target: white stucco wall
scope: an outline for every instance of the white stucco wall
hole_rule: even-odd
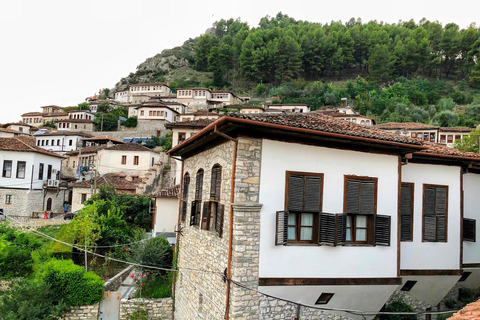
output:
[[[480,263],[480,239],[479,235],[480,229],[480,198],[479,194],[480,186],[480,174],[468,173],[463,175],[464,183],[463,181],[464,193],[464,217],[476,220],[476,242],[463,241],[463,263]]]
[[[71,135],[65,136],[67,135],[58,134],[60,135],[51,135],[47,136],[39,135],[35,136],[37,145],[38,146],[46,150],[52,151],[63,155],[67,152],[74,150],[77,150],[77,143],[82,140],[83,137],[78,135]],[[48,146],[44,144],[48,141]],[[60,142],[60,144],[57,143]],[[54,145],[51,144],[54,143]]]
[[[165,120],[169,122],[171,122],[175,121],[175,118],[178,113],[175,111],[168,108],[158,107],[142,107],[138,109],[137,110],[137,114],[138,120]],[[163,116],[150,116],[150,111],[156,112],[159,111],[164,111]],[[145,113],[141,114],[142,110]]]
[[[402,167],[402,182],[414,183],[414,207],[413,238],[413,242],[402,242],[401,247],[401,269],[460,269],[460,177],[460,167],[428,164],[418,164],[410,163]],[[448,185],[448,223],[447,238],[448,242],[422,242],[422,236],[423,184]]]
[[[427,276],[402,276],[402,286],[399,286],[399,290],[408,280],[418,281],[408,293],[417,298],[427,303],[427,304],[435,306],[441,301],[454,286],[457,282],[461,276],[450,275],[450,276],[441,275],[443,276],[434,276],[431,275]]]
[[[152,158],[154,159],[154,163],[158,163],[161,156],[157,153],[145,151],[131,151],[109,150],[100,150],[98,153],[98,171],[100,175],[111,173],[125,172],[129,174],[145,175],[152,166]],[[121,164],[123,154],[127,157],[126,164]],[[134,165],[134,156],[138,156],[139,160],[138,165]]]
[[[175,227],[178,223],[179,202],[178,198],[162,197],[164,198],[155,198],[155,219],[154,232],[175,232]]]
[[[394,156],[335,149],[274,141],[263,139],[259,203],[263,204],[261,215],[261,224],[259,274],[261,277],[397,277],[397,205],[398,183],[398,157]],[[316,172],[324,174],[323,199],[323,212],[342,213],[344,200],[344,175],[353,175],[374,177],[378,178],[378,190],[377,213],[391,216],[391,245],[387,247],[379,246],[375,247],[341,246],[337,247],[319,246],[275,246],[275,231],[276,211],[284,209],[286,171]]]

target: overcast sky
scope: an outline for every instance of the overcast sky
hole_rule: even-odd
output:
[[[351,17],[360,18],[365,22],[375,19],[379,21],[394,22],[413,19],[417,22],[424,17],[444,23],[455,22],[463,28],[479,19],[480,0],[447,1],[443,0],[407,0],[399,1],[373,0],[315,1],[253,0],[231,1],[227,0],[181,1],[138,0],[0,0],[0,65],[1,123],[20,120],[21,113],[40,110],[41,106],[50,105],[69,106],[76,105],[102,88],[111,88],[123,77],[134,71],[141,62],[165,49],[181,45],[185,40],[198,36],[219,19],[239,18],[256,27],[261,18],[267,15],[274,16],[280,11],[298,20],[325,23],[335,20],[348,21]]]

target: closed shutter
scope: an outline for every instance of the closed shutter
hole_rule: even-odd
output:
[[[476,221],[477,220],[473,219],[464,218],[463,221],[463,241],[477,242],[476,241]]]
[[[192,201],[191,206],[191,211],[190,226],[195,225],[196,215],[197,211],[196,206],[197,208],[197,203],[196,201]]]
[[[209,228],[210,212],[210,201],[205,201],[203,207],[203,212],[202,216],[201,229],[206,230],[210,229]]]
[[[223,233],[224,212],[224,205],[219,203],[217,203],[216,217],[215,222],[215,230],[219,237],[221,238]]]
[[[436,220],[437,220],[435,216],[426,216],[425,214],[424,219],[424,235],[423,240],[428,241],[436,241],[436,224],[437,224]]]
[[[436,217],[437,221],[437,234],[436,241],[445,241],[447,240],[446,225],[446,216],[444,215],[440,215]]]
[[[412,218],[413,214],[412,209],[413,200],[412,195],[412,185],[408,184],[402,184],[401,189],[401,206],[400,210],[401,212],[401,241],[408,241],[412,240],[412,233],[411,235],[412,227]]]
[[[361,182],[360,201],[360,214],[374,214],[375,212],[375,193],[376,185],[375,181],[371,180],[362,180]]]
[[[343,245],[346,241],[346,231],[347,215],[345,214],[340,214],[336,216],[336,245]]]
[[[213,167],[212,172],[211,181],[210,198],[214,200],[220,200],[221,185],[221,181],[222,167],[217,165]]]
[[[375,215],[374,241],[374,244],[377,245],[390,246],[391,228],[391,218],[390,216],[382,215]]]
[[[359,205],[360,193],[360,180],[348,179],[347,183],[346,202],[346,213],[359,213],[360,209]]]
[[[303,211],[304,187],[304,176],[300,175],[291,174],[289,177],[288,196],[288,210],[293,211]]]
[[[202,210],[201,212],[202,206],[202,202],[201,200],[197,200],[196,203],[196,211],[194,225],[198,226],[201,216]]]
[[[182,197],[183,199],[187,199],[188,195],[189,184],[190,180],[189,173],[185,174],[183,184]]]
[[[332,245],[332,246],[336,244],[336,216],[335,214],[327,213],[323,213],[320,215],[319,238],[319,243],[322,244]]]
[[[320,210],[321,192],[321,188],[322,182],[320,176],[305,176],[305,193],[304,208],[304,212],[309,212],[318,213]]]
[[[441,187],[437,187],[436,190],[435,208],[435,212],[437,219],[437,241],[447,241],[447,223],[446,219],[447,209],[447,188]]]
[[[435,188],[433,187],[425,187],[424,192],[424,201],[423,208],[425,217],[426,216],[435,216],[435,199],[436,195]]]
[[[276,236],[275,245],[285,245],[287,244],[288,236],[288,218],[289,212],[287,211],[277,211],[276,214]]]
[[[187,212],[187,201],[182,201],[181,216],[181,220],[184,221],[185,221]]]
[[[197,173],[196,178],[195,199],[202,199],[202,195],[203,181],[204,172],[203,170],[199,170]]]
[[[423,235],[424,234],[423,240],[428,241],[436,241],[437,235],[437,220],[435,214],[435,202],[436,194],[435,187],[424,187],[424,201],[423,205],[424,225]]]

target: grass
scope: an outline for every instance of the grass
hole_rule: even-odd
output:
[[[140,298],[140,296],[143,298],[166,298],[172,296],[172,282],[169,276],[154,275],[144,283],[142,287],[137,289],[135,293],[135,298]]]

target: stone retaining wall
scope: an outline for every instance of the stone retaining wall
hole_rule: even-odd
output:
[[[86,306],[78,306],[72,307],[71,311],[64,316],[64,320],[98,320],[99,309],[99,305],[97,302],[97,304]]]
[[[130,272],[133,268],[133,266],[129,266],[116,275],[112,278],[105,282],[105,292],[110,291],[117,291],[120,287],[122,283],[128,276]]]
[[[120,320],[126,320],[132,315],[139,311],[146,311],[147,319],[158,320],[167,320],[172,319],[173,313],[173,300],[170,298],[165,298],[161,299],[131,299],[129,300],[125,299],[121,300],[120,311]]]

